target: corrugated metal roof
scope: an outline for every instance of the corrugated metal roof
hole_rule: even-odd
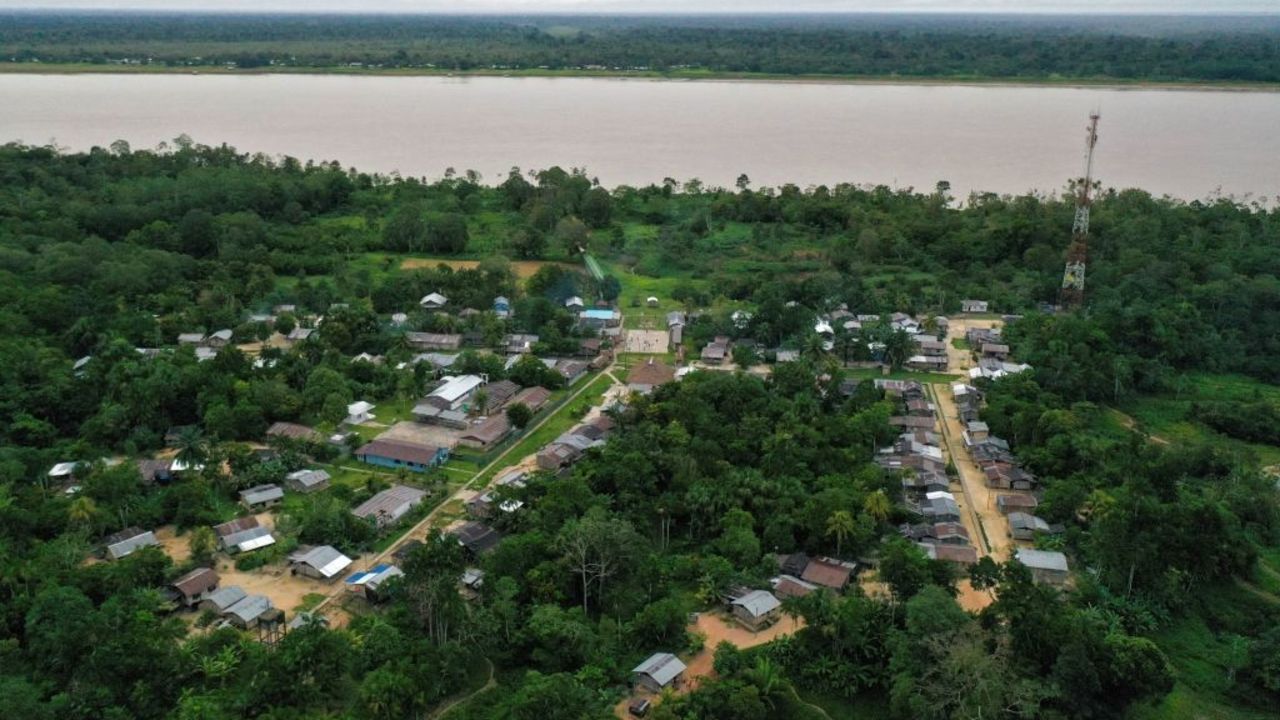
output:
[[[238,586],[228,586],[219,589],[210,594],[205,600],[213,605],[221,611],[227,609],[247,596],[246,592]]]
[[[666,686],[686,670],[686,665],[671,653],[655,653],[635,668],[632,672],[647,675],[661,686]]]
[[[310,566],[326,578],[332,578],[350,565],[352,560],[332,546],[325,545],[312,548],[305,551],[295,552],[290,558],[293,562]]]
[[[266,596],[258,595],[249,595],[221,611],[226,615],[234,615],[246,623],[259,617],[273,607],[271,602]]]
[[[754,617],[761,617],[781,606],[780,601],[770,592],[763,590],[754,590],[734,600],[732,604],[743,608]]]
[[[241,491],[240,496],[242,501],[250,505],[254,505],[279,500],[283,498],[284,493],[282,488],[274,484],[265,484]]]

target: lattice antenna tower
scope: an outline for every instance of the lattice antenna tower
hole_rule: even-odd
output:
[[[1065,269],[1060,294],[1060,307],[1068,310],[1080,307],[1084,298],[1090,213],[1095,183],[1092,177],[1093,171],[1094,151],[1098,138],[1097,130],[1101,112],[1095,110],[1090,114],[1086,137],[1086,164],[1084,177],[1075,179],[1071,183],[1075,194],[1076,204],[1072,233],[1072,240],[1068,249]]]

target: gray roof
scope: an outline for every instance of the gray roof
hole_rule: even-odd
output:
[[[1016,558],[1022,564],[1030,568],[1067,572],[1069,568],[1067,558],[1063,553],[1054,551],[1044,551],[1024,548],[1017,551]]]
[[[1014,529],[1026,529],[1041,532],[1050,532],[1050,525],[1044,520],[1031,514],[1020,512],[1010,512],[1007,517],[1010,526]]]
[[[153,532],[145,531],[115,540],[107,545],[107,553],[113,559],[122,558],[143,547],[159,545]]]
[[[772,593],[764,590],[754,590],[734,600],[731,604],[743,607],[752,617],[760,617],[780,607],[781,603]]]
[[[635,668],[632,672],[643,674],[648,676],[661,686],[666,686],[686,670],[686,665],[671,653],[655,653]]]
[[[278,485],[272,484],[265,484],[241,491],[240,496],[241,500],[251,505],[282,499],[284,494],[282,489]]]
[[[218,589],[206,597],[205,601],[210,603],[221,611],[227,609],[246,597],[246,592],[238,586],[227,586]]]
[[[271,531],[268,527],[257,526],[229,534],[223,537],[223,545],[228,548],[232,547],[236,547],[254,540],[272,535]],[[254,547],[258,547],[262,545],[254,545]]]
[[[400,485],[395,485],[378,493],[357,507],[352,512],[359,517],[371,517],[386,516],[396,519],[408,511],[408,506],[420,503],[427,493],[418,489]]]
[[[222,613],[226,615],[233,615],[245,622],[251,621],[261,616],[273,607],[271,602],[267,597],[260,595],[248,595],[232,605],[223,609]]]
[[[310,488],[323,483],[329,480],[330,476],[326,470],[306,469],[296,471],[287,475],[286,478],[306,488]]]
[[[330,545],[324,545],[294,552],[289,558],[291,562],[308,565],[326,577],[333,577],[351,564],[351,559]]]

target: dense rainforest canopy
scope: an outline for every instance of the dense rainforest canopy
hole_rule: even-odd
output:
[[[860,704],[904,718],[1135,718],[1171,693],[1212,688],[1214,701],[1260,715],[1280,697],[1280,618],[1267,593],[1248,583],[1280,542],[1280,504],[1257,454],[1268,450],[1273,395],[1222,396],[1196,406],[1185,422],[1212,429],[1208,442],[1155,443],[1115,422],[1112,407],[1182,393],[1206,374],[1237,373],[1255,389],[1280,380],[1280,212],[1226,200],[1184,203],[1129,190],[1103,192],[1095,207],[1088,306],[1076,314],[1050,314],[1070,233],[1071,203],[1047,196],[950,198],[945,183],[927,193],[850,186],[712,189],[695,182],[603,189],[582,172],[514,170],[494,186],[467,172],[429,183],[239,153],[178,139],[166,150],[0,148],[0,498],[0,692],[7,710],[25,718],[418,718],[494,666],[496,689],[457,709],[456,718],[606,718],[631,668],[655,649],[693,649],[686,619],[734,585],[758,586],[778,570],[770,553],[878,554],[889,597],[816,594],[786,607],[806,624],[787,640],[751,651],[715,650],[716,680],[655,708],[655,718],[814,718],[805,697]],[[238,490],[269,474],[243,446],[276,420],[326,423],[354,397],[416,396],[421,373],[350,362],[358,352],[408,356],[385,319],[436,290],[474,308],[506,294],[517,306],[510,326],[481,316],[464,329],[497,338],[505,331],[537,331],[549,354],[577,344],[560,301],[589,282],[572,269],[584,250],[603,263],[613,281],[597,288],[627,308],[653,289],[705,315],[689,327],[690,342],[749,331],[763,347],[800,347],[803,356],[764,379],[733,373],[695,373],[615,412],[617,431],[562,478],[536,472],[513,496],[528,508],[494,522],[505,541],[480,561],[487,579],[473,603],[456,593],[465,560],[454,540],[434,535],[404,561],[405,576],[386,606],[334,629],[304,625],[271,648],[236,630],[195,628],[161,612],[156,589],[190,567],[150,548],[113,563],[85,563],[91,545],[125,521],[198,533],[225,515]],[[956,605],[957,572],[897,537],[896,524],[909,521],[898,478],[872,463],[874,449],[892,440],[895,403],[866,381],[840,392],[850,342],[826,352],[813,342],[813,316],[844,304],[860,313],[955,313],[963,297],[986,297],[998,311],[1024,315],[1007,329],[1010,342],[1034,371],[986,384],[985,420],[1044,482],[1043,515],[1066,530],[1046,542],[1072,556],[1077,587],[1064,594],[1035,583],[1022,564],[981,562],[968,582],[997,589],[997,602],[975,615]],[[75,498],[43,486],[46,469],[67,458],[146,457],[181,425],[203,434],[205,470],[166,486],[144,485],[120,467],[94,463]],[[284,303],[327,319],[319,336],[257,365],[232,346],[201,363],[188,347],[146,356],[136,348],[174,348],[179,332],[231,328],[238,343],[269,334],[252,316]],[[305,537],[363,551],[375,541],[345,510],[351,489],[291,517]],[[481,258],[477,268],[401,268],[409,256]],[[560,260],[519,283],[505,258]],[[1184,663],[1192,630],[1220,655]],[[413,315],[420,330],[455,320]],[[742,307],[753,311],[745,330],[729,314]],[[186,430],[175,440],[180,452],[196,452]],[[539,373],[537,361],[509,372]]]
[[[19,62],[112,63],[206,66],[232,64],[241,68],[366,66],[452,70],[698,71],[782,75],[887,76],[1054,80],[1064,78],[1133,81],[1199,81],[1280,82],[1280,26],[1271,17],[1171,17],[881,16],[877,15],[617,17],[510,17],[8,13],[0,16],[0,57]]]

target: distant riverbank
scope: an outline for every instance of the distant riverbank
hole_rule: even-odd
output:
[[[922,76],[887,75],[883,76],[802,74],[795,75],[686,69],[667,71],[566,69],[487,69],[449,70],[438,68],[408,67],[329,66],[325,67],[295,66],[276,66],[252,68],[217,66],[186,66],[68,63],[0,62],[0,73],[19,74],[71,74],[310,75],[397,77],[481,77],[594,78],[685,81],[710,81],[897,85],[961,85],[1015,87],[1035,87],[1254,92],[1280,92],[1280,83],[1208,82],[1203,80],[1163,81],[1048,76],[1035,78],[994,77],[974,75]]]

